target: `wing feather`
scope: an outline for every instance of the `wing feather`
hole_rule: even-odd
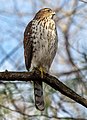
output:
[[[27,26],[24,33],[24,42],[23,40],[24,44],[24,52],[25,60],[25,64],[28,71],[31,65],[32,55],[33,46],[32,45],[32,35],[31,37],[32,33],[32,20]]]

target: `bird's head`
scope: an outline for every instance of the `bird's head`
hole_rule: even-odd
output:
[[[40,10],[36,13],[34,20],[35,19],[40,19],[48,17],[52,19],[55,14],[56,13],[49,8],[44,8]]]

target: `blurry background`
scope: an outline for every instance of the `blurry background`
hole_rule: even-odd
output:
[[[48,7],[52,9],[56,12],[56,22],[59,42],[58,43],[58,49],[57,53],[50,70],[50,73],[57,76],[57,77],[69,87],[79,94],[80,95],[86,98],[87,98],[87,4],[86,0],[0,0],[0,71],[5,71],[6,69],[9,71],[25,71],[26,69],[24,64],[23,41],[23,34],[26,26],[30,20],[32,20],[36,12],[40,9],[46,7]],[[69,120],[77,118],[77,119],[81,118],[86,119],[87,117],[87,112],[86,108],[73,101],[65,96],[64,96],[50,87],[48,85],[44,84],[44,98],[46,103],[46,108],[44,112],[37,111],[34,105],[33,86],[33,84],[29,82],[30,83],[24,82],[2,82],[0,85],[0,120],[50,120],[48,119],[57,120],[61,119],[64,120],[70,118]]]

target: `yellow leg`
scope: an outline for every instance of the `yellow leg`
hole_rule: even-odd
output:
[[[43,75],[44,71],[42,67],[39,68],[39,69],[41,73],[41,78],[43,78]]]

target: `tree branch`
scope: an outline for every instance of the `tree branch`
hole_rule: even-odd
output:
[[[39,71],[36,70],[32,72],[7,72],[9,71],[4,72],[0,72],[0,81],[4,81],[2,80],[9,81],[31,81],[31,80],[35,81],[36,79],[41,80],[49,85],[56,90],[60,92],[64,95],[70,98],[80,104],[87,108],[87,100],[76,93],[68,87],[65,85],[55,77],[51,76],[52,75],[46,74],[44,73],[43,79],[39,76],[41,75]]]

